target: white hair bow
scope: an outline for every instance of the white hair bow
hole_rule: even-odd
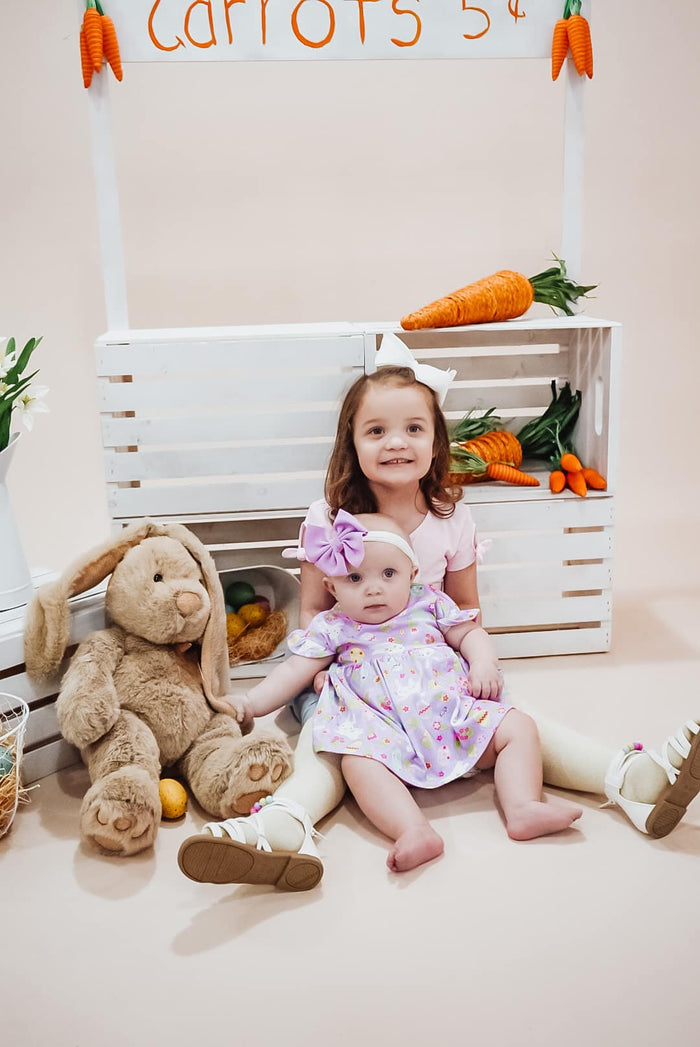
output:
[[[414,373],[416,380],[434,390],[442,407],[448,390],[456,374],[456,370],[452,369],[444,370],[425,364],[417,362],[404,342],[392,333],[385,333],[383,337],[375,358],[377,368],[384,366],[395,366],[408,368]]]

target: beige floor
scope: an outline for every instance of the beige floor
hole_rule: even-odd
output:
[[[0,844],[2,914],[0,1043],[21,1047],[147,1044],[248,1044],[484,1042],[495,1045],[644,1045],[697,1043],[700,1012],[696,962],[700,915],[695,889],[700,868],[700,800],[693,803],[683,824],[665,841],[652,841],[630,828],[619,812],[601,809],[588,797],[578,831],[521,845],[508,841],[493,803],[493,781],[486,776],[426,795],[424,801],[447,844],[444,859],[400,878],[384,869],[385,845],[349,800],[322,824],[326,874],[319,890],[294,897],[263,888],[199,886],[181,875],[175,861],[180,842],[204,822],[192,805],[183,822],[163,825],[154,852],[128,861],[99,857],[77,844],[77,815],[87,776],[77,766],[43,781]],[[678,591],[649,600],[639,595],[617,597],[613,654],[507,662],[510,685],[526,699],[605,740],[658,742],[687,716],[700,713],[700,592]]]

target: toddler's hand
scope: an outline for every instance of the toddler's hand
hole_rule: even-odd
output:
[[[496,662],[486,661],[471,663],[467,677],[469,692],[476,698],[481,698],[485,700],[497,700],[502,692],[503,681]]]
[[[323,670],[318,672],[314,678],[313,684],[313,688],[316,694],[320,694],[322,690],[326,680],[328,676],[327,670]]]

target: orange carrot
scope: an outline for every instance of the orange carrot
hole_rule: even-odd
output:
[[[556,22],[553,33],[551,52],[551,70],[552,80],[554,81],[558,78],[567,54],[569,47],[567,25],[568,19],[562,18]]]
[[[80,49],[82,72],[84,87],[89,88],[92,79],[93,71],[93,66],[88,52],[84,29],[80,29]]]
[[[114,74],[117,80],[121,81],[123,77],[123,73],[117,36],[113,22],[109,16],[102,14],[103,43],[104,55]]]
[[[582,464],[576,455],[572,453],[563,453],[560,460],[561,468],[566,472],[580,472],[582,469]]]
[[[581,471],[584,479],[588,487],[597,490],[605,490],[607,487],[606,479],[599,473],[595,470],[591,468],[583,468]]]
[[[573,472],[566,472],[566,482],[568,487],[576,494],[582,497],[585,497],[587,493],[587,487],[585,479],[583,478],[582,471],[578,470]]]
[[[517,468],[521,465],[523,456],[521,444],[515,435],[505,430],[496,430],[460,444],[462,448],[482,458],[486,461],[500,462],[511,465]]]
[[[487,467],[487,474],[490,479],[505,482],[522,486],[539,486],[539,480],[535,477],[521,471],[511,466],[499,462],[497,463],[489,463]]]
[[[563,471],[559,470],[553,470],[549,476],[549,485],[551,493],[560,493],[564,488],[566,484],[566,477]]]
[[[589,47],[590,49],[590,65],[592,77],[592,48],[589,25],[585,17],[579,14],[572,14],[568,20],[568,39],[575,66],[580,76],[586,73],[589,62]]]
[[[584,287],[576,284],[567,277],[565,261],[555,257],[558,264],[528,279],[523,274],[509,270],[503,270],[466,286],[401,318],[401,327],[406,330],[454,326],[501,321],[522,315],[535,300],[560,309],[568,315],[574,315],[570,305],[596,285]]]
[[[89,55],[95,72],[99,72],[102,64],[103,33],[101,17],[95,5],[95,0],[87,0],[87,5],[83,20],[83,26]]]

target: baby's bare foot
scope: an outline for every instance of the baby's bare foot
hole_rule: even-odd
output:
[[[443,839],[427,824],[407,830],[397,839],[387,859],[387,865],[392,871],[399,872],[408,871],[441,855],[444,849]]]
[[[507,830],[510,838],[516,840],[526,840],[561,831],[571,826],[583,814],[582,809],[568,802],[564,801],[553,804],[537,801],[532,801],[519,808],[507,818]]]

